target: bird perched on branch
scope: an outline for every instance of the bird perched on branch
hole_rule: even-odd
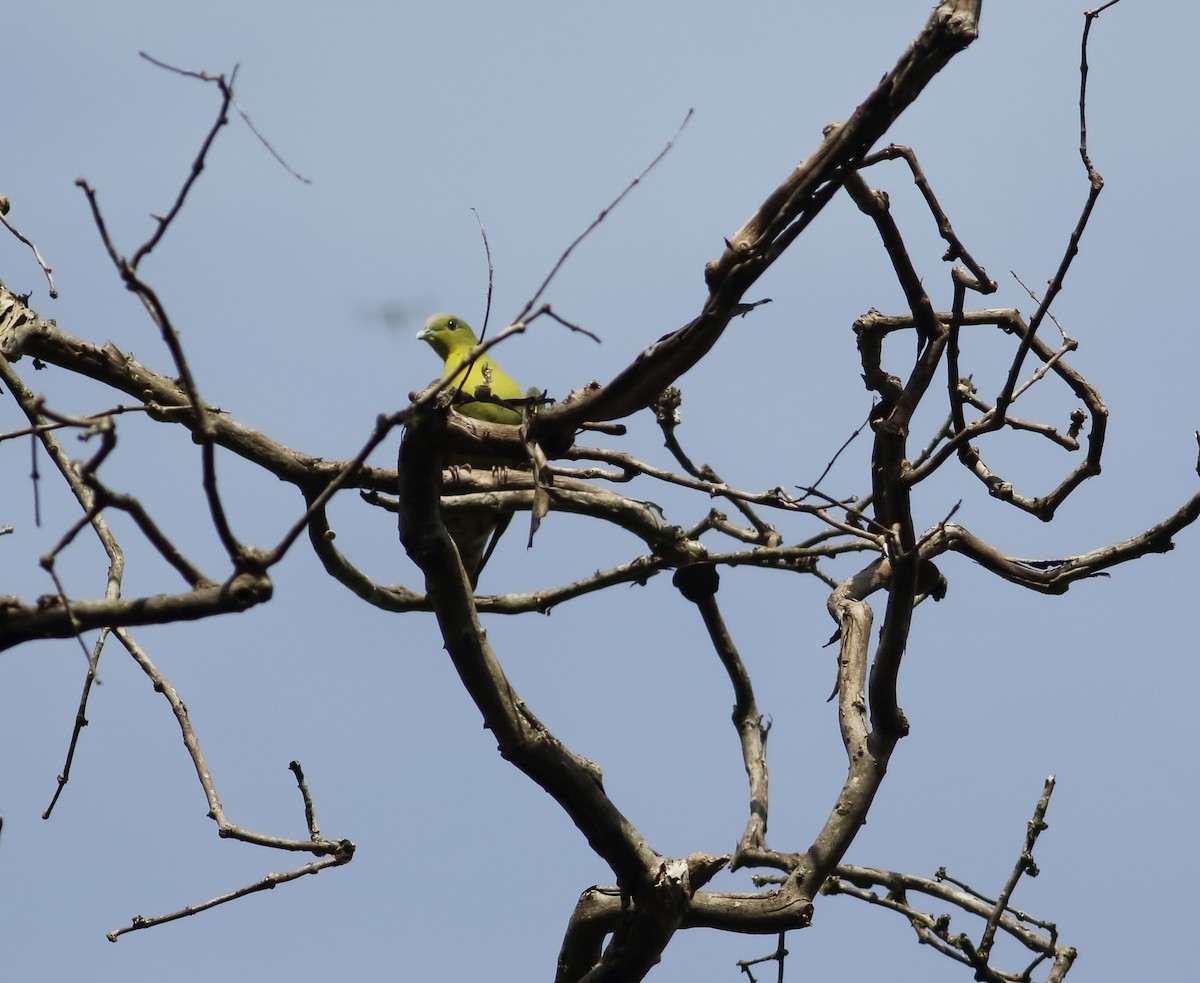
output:
[[[492,396],[506,400],[523,400],[527,393],[487,354],[480,355],[464,370],[459,371],[472,348],[480,343],[469,323],[453,315],[442,313],[431,316],[417,335],[418,340],[426,341],[444,361],[442,379],[453,378],[454,387],[465,396],[484,395],[480,388],[485,386]],[[473,588],[496,543],[511,521],[513,513],[480,509],[444,514],[443,521],[458,550],[461,561]],[[457,411],[467,416],[494,423],[518,425],[523,421],[523,411],[483,400],[470,400],[456,404]],[[456,455],[446,460],[452,466],[479,464]]]
[[[449,314],[435,314],[429,318],[417,336],[418,340],[426,341],[444,361],[442,379],[448,379],[465,360],[471,349],[480,343],[470,325],[460,318]],[[487,386],[493,396],[508,400],[522,399],[527,395],[511,377],[506,374],[488,354],[483,354],[474,360],[468,369],[457,374],[454,380],[455,387],[467,396],[475,395],[478,387]],[[487,402],[470,401],[457,406],[459,412],[471,417],[491,422],[519,425],[522,421],[522,413],[518,410]]]

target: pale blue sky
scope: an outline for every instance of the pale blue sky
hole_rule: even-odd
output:
[[[341,459],[438,370],[413,335],[428,312],[447,308],[480,321],[487,280],[473,207],[488,228],[496,270],[496,324],[518,312],[564,247],[696,111],[671,154],[576,253],[548,294],[557,311],[601,335],[601,346],[543,323],[501,353],[511,375],[559,394],[619,370],[645,344],[696,315],[704,294],[702,267],[836,119],[845,119],[921,27],[931,4],[696,3],[176,3],[119,1],[103,5],[33,3],[8,18],[3,183],[15,221],[52,263],[62,296],[51,302],[25,248],[0,234],[0,278],[75,335],[116,344],[162,372],[170,361],[144,313],[112,272],[74,178],[92,182],[119,244],[131,250],[171,202],[217,109],[216,90],[149,66],[137,51],[195,70],[238,71],[239,102],[309,186],[291,179],[236,118],[221,135],[185,213],[142,270],[171,309],[207,400],[300,450]],[[276,600],[248,615],[137,634],[187,702],[231,820],[264,832],[304,834],[289,760],[304,763],[324,833],[359,844],[352,865],[109,945],[104,932],[245,885],[294,860],[217,839],[167,706],[128,659],[110,645],[71,782],[51,822],[40,820],[61,766],[84,669],[75,643],[32,645],[0,655],[0,970],[8,981],[94,980],[548,979],[576,896],[610,875],[553,803],[500,759],[442,652],[430,616],[388,616],[351,598],[302,547],[275,572]],[[919,611],[900,693],[911,728],[849,862],[931,874],[940,865],[989,894],[1004,882],[1046,773],[1060,780],[1037,853],[1043,875],[1020,886],[1015,904],[1058,925],[1088,979],[1180,979],[1190,970],[1196,781],[1191,720],[1197,681],[1194,604],[1200,532],[1186,531],[1177,549],[1050,598],[1024,594],[962,559],[947,559],[948,599]],[[918,518],[934,524],[962,499],[956,519],[1017,556],[1062,556],[1136,533],[1176,508],[1195,490],[1198,343],[1191,292],[1197,205],[1186,175],[1196,154],[1194,8],[1124,0],[1092,29],[1090,147],[1107,187],[1055,314],[1081,346],[1072,362],[1097,385],[1111,413],[1106,466],[1050,527],[1006,511],[960,474],[922,488]],[[737,840],[747,807],[726,682],[691,609],[662,577],[522,619],[488,619],[489,635],[520,693],[561,739],[604,767],[606,789],[662,853],[727,852]],[[915,147],[959,234],[1002,287],[987,306],[1033,307],[1008,271],[1036,289],[1052,275],[1086,195],[1076,121],[1082,5],[1022,0],[986,6],[980,39],[941,75],[889,135]],[[737,487],[761,488],[810,482],[868,409],[849,326],[870,307],[899,312],[903,300],[870,224],[845,201],[836,202],[752,293],[775,302],[731,327],[710,358],[684,377],[684,443]],[[845,775],[829,688],[835,663],[820,583],[737,571],[723,578],[725,612],[771,719],[772,845],[805,848]],[[892,978],[965,981],[970,975],[915,944],[900,919],[844,899],[818,901],[814,929],[789,936],[795,978]],[[510,535],[482,579],[483,591],[536,589],[636,555],[636,545],[551,514],[531,552]],[[167,530],[188,542],[199,468],[188,442],[128,418],[108,477],[146,494]],[[33,529],[25,442],[0,444],[3,474],[0,594],[51,592],[34,561],[76,516],[66,498],[43,481],[43,529]],[[341,547],[380,581],[418,585],[389,518],[347,500],[333,510]],[[774,941],[691,932],[678,935],[654,979],[735,981],[735,960],[768,952]],[[222,458],[242,537],[271,544],[297,513],[293,491]],[[888,190],[938,308],[950,304],[941,248],[897,165],[868,177]],[[1073,464],[1008,441],[996,454],[1006,472],[1046,490]],[[21,362],[27,380],[62,410],[99,410],[112,398]],[[79,593],[103,590],[104,560],[86,541],[64,568]],[[132,547],[125,595],[162,590],[162,565]],[[709,504],[646,489],[685,527]],[[865,488],[861,454],[851,453],[830,479],[847,493]],[[653,429],[636,423],[622,449],[663,461]],[[206,571],[224,570],[210,537],[191,545]],[[15,406],[2,401],[0,431],[21,426]],[[1046,392],[1057,423],[1075,404]]]

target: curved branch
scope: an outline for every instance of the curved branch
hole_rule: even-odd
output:
[[[415,416],[400,443],[400,534],[404,547],[425,575],[427,594],[435,612],[447,651],[466,689],[498,741],[500,753],[557,800],[594,849],[612,868],[620,884],[631,893],[647,884],[661,859],[603,791],[599,768],[569,750],[535,717],[513,690],[481,626],[469,581],[438,512],[446,415],[432,411]]]
[[[829,611],[839,625],[840,641],[838,664],[838,721],[848,760],[847,777],[829,816],[798,867],[801,890],[813,898],[839,862],[863,823],[885,773],[890,746],[878,747],[871,739],[867,720],[866,685],[870,636],[873,612],[862,598],[878,587],[881,581],[870,573],[878,570],[878,564],[873,564],[855,578],[842,584],[829,598]]]
[[[1013,583],[1045,594],[1063,594],[1075,581],[1103,575],[1107,569],[1152,553],[1165,553],[1174,549],[1173,536],[1200,519],[1200,492],[1197,492],[1167,518],[1133,537],[1077,555],[1058,559],[1033,560],[1010,557],[955,523],[948,523],[930,535],[922,551],[928,555],[947,550],[963,553],[992,572]]]
[[[983,435],[1007,427],[1029,430],[1031,425],[1016,426],[1001,410],[999,402],[972,423],[964,423],[956,410],[956,432],[922,465],[906,470],[905,481],[914,486],[939,469],[951,454],[957,453],[963,463],[987,487],[990,494],[1046,521],[1050,521],[1067,498],[1087,478],[1099,473],[1107,426],[1108,411],[1094,387],[1062,359],[1063,351],[1052,349],[1034,335],[1016,309],[989,309],[963,312],[959,322],[962,327],[993,325],[1028,342],[1029,348],[1043,363],[1042,370],[1053,372],[1086,407],[1090,420],[1086,457],[1048,494],[1040,496],[1021,495],[1007,481],[990,471],[972,442]],[[865,372],[873,382],[887,376],[880,364],[883,338],[892,331],[912,329],[915,323],[911,315],[891,316],[870,312],[854,322]],[[939,312],[935,315],[942,325],[954,324],[953,312]]]
[[[681,568],[676,574],[674,583],[686,599],[696,604],[717,654],[729,678],[734,696],[732,720],[738,733],[743,761],[749,784],[749,816],[731,865],[731,871],[744,865],[743,855],[765,853],[769,802],[769,788],[765,746],[768,727],[764,727],[762,715],[757,706],[750,676],[722,618],[715,596],[719,585],[719,573],[710,563]]]
[[[743,312],[740,305],[746,292],[827,204],[848,174],[949,61],[976,38],[981,0],[944,0],[935,9],[922,32],[847,122],[831,128],[818,148],[776,188],[746,224],[728,241],[724,254],[705,269],[710,294],[699,316],[651,345],[607,385],[541,412],[531,423],[530,434],[552,454],[569,445],[576,430],[586,422],[616,420],[652,404],[669,385],[701,359],[718,340],[733,317]]]
[[[28,309],[18,297],[0,283],[0,350],[11,362],[27,355],[95,380],[127,394],[145,406],[153,419],[182,424],[195,432],[196,423],[186,393],[174,379],[151,370],[112,344],[98,345],[73,336]],[[219,408],[209,406],[206,410],[214,442],[263,468],[268,473],[303,488],[323,487],[335,478],[346,462],[326,461],[318,457],[296,452],[224,414]],[[361,487],[375,487],[374,483],[363,476]],[[395,488],[393,478],[387,489]],[[365,475],[375,469],[363,469]]]

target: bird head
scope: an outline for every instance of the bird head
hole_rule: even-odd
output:
[[[469,324],[462,319],[451,314],[439,313],[431,316],[417,335],[417,339],[427,342],[443,360],[456,351],[464,351],[479,343]]]

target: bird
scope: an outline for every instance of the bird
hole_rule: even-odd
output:
[[[471,349],[480,343],[467,321],[450,314],[440,313],[431,316],[417,335],[417,339],[427,342],[444,361],[442,380],[448,379],[465,360]],[[479,387],[487,384],[493,396],[509,400],[524,399],[527,393],[487,354],[482,354],[475,359],[466,371],[457,373],[454,379],[455,387],[468,396],[474,395]],[[469,401],[458,405],[459,412],[474,418],[491,422],[519,425],[522,421],[522,411],[487,402]]]
[[[480,342],[466,320],[451,314],[439,313],[430,316],[416,338],[428,343],[443,361],[442,381],[453,377],[454,387],[465,396],[474,396],[480,387],[487,386],[493,396],[507,400],[525,399],[527,393],[487,354],[479,355],[465,371],[458,371],[470,352]],[[443,521],[457,548],[463,567],[474,591],[481,572],[501,536],[511,522],[513,511],[476,510],[457,510],[452,514],[443,514]],[[523,421],[522,411],[485,401],[469,400],[455,406],[464,415],[487,422],[518,425]],[[455,455],[447,457],[447,463],[454,467],[485,463]]]

